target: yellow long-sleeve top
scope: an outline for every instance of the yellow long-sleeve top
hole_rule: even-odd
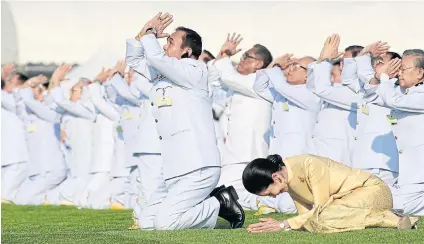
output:
[[[284,160],[288,174],[288,181],[289,193],[293,200],[297,208],[299,215],[287,220],[292,229],[298,229],[302,227],[308,218],[312,216],[316,209],[322,207],[332,198],[339,198],[348,194],[353,190],[362,187],[364,183],[371,177],[371,173],[358,169],[354,169],[327,158],[307,154],[290,157]]]

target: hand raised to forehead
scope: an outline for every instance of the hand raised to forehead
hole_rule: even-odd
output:
[[[99,74],[96,76],[94,80],[100,81],[100,83],[103,83],[109,78],[110,74],[110,69],[106,69],[103,67]]]
[[[340,36],[337,34],[332,34],[334,35],[328,37],[325,42],[320,55],[319,62],[320,62],[325,59],[333,60],[336,59],[340,58],[343,54],[343,52],[339,52],[338,50],[340,42]]]
[[[389,61],[389,66],[388,73],[389,77],[393,77],[394,76],[398,73],[400,69],[402,64],[402,60],[398,58],[396,58]]]
[[[112,70],[120,73],[120,74],[123,78],[125,74],[125,70],[127,66],[127,65],[125,61],[126,60],[118,60],[115,66]]]
[[[293,58],[293,54],[287,53],[282,56],[277,58],[274,62],[274,63],[279,65],[280,67],[281,65],[281,69],[285,70],[286,69],[292,64],[296,62],[297,60]]]
[[[390,47],[387,43],[387,42],[378,41],[368,45],[359,53],[359,56],[365,55],[366,53],[370,53],[373,58],[379,57],[380,56],[388,51]]]
[[[155,28],[157,32],[156,35],[157,38],[162,38],[167,37],[170,35],[168,33],[164,33],[164,31],[173,21],[173,16],[168,13],[162,14],[162,12],[160,12],[156,15],[146,23],[140,32],[138,36],[138,38],[146,33],[148,29],[153,28]]]
[[[52,75],[50,81],[51,83],[55,83],[55,84],[59,83],[64,80],[67,73],[71,70],[72,66],[73,65],[67,64],[62,64],[58,66]]]
[[[48,80],[46,76],[40,74],[40,75],[33,77],[27,80],[27,83],[32,87],[36,87],[40,85],[45,84],[49,81]]]
[[[230,37],[230,34],[227,34],[227,38],[222,47],[221,46],[221,51],[220,53],[224,52],[228,50],[230,54],[230,56],[232,56],[236,54],[242,50],[243,49],[237,49],[238,46],[243,39],[240,34],[233,33]]]
[[[391,77],[398,73],[402,63],[402,60],[398,58],[395,58],[384,64],[377,70],[376,75],[376,76],[379,80],[380,79],[382,73],[389,75],[389,77]]]

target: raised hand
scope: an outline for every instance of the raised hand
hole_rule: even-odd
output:
[[[83,87],[86,83],[86,81],[82,80],[80,80],[72,87],[71,92],[70,99],[73,103],[74,102],[78,101],[81,97],[83,91]]]
[[[125,61],[123,60],[118,60],[116,64],[113,68],[108,70],[108,76],[107,80],[111,79],[116,73],[119,73],[124,79],[125,75],[125,70],[127,66]]]
[[[359,53],[359,56],[365,55],[366,53],[370,53],[373,58],[378,57],[385,53],[389,50],[390,46],[385,42],[378,41],[367,46]]]
[[[320,56],[318,60],[318,63],[326,59],[331,61],[332,60],[339,58],[343,55],[343,52],[338,52],[338,50],[340,42],[340,36],[337,34],[333,34],[333,35],[327,38],[322,49]]]
[[[45,84],[48,82],[48,78],[45,76],[40,74],[40,75],[33,77],[29,79],[25,82],[24,87],[30,86],[32,87],[36,87],[40,85]]]
[[[127,66],[126,62],[124,61],[126,60],[120,60],[119,62],[118,60],[114,68],[123,78],[125,75],[125,70]]]
[[[97,81],[101,83],[102,85],[110,76],[110,69],[106,69],[103,67],[99,74],[94,78],[95,83]]]
[[[230,38],[230,34],[227,35],[227,38],[225,42],[221,48],[220,53],[218,56],[227,55],[232,56],[236,54],[242,50],[243,49],[237,49],[238,46],[243,39],[240,34],[233,33],[231,37]]]
[[[1,74],[1,79],[5,81],[8,81],[10,79],[12,75],[15,71],[15,65],[13,64],[6,64],[2,67]]]
[[[57,84],[64,80],[67,73],[71,70],[72,66],[73,65],[67,64],[61,64],[63,65],[59,65],[54,72],[51,77],[50,82],[53,83]]]
[[[393,77],[398,73],[402,63],[402,60],[398,58],[395,58],[384,64],[377,70],[375,76],[379,79],[380,79],[382,73],[389,75],[391,78]]]
[[[155,28],[156,30],[156,37],[158,38],[162,38],[167,37],[170,35],[168,33],[164,33],[165,29],[173,22],[173,16],[168,13],[162,14],[162,12],[159,12],[159,13],[146,23],[142,29],[139,33],[136,38],[139,39],[144,35],[146,34],[147,30],[151,28]]]
[[[276,58],[272,64],[271,63],[272,66],[277,65],[283,70],[287,69],[290,65],[296,62],[296,59],[292,58],[293,56],[293,54],[291,54],[287,53],[280,57]]]

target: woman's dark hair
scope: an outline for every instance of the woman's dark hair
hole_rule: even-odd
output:
[[[258,158],[249,163],[246,167],[243,172],[242,178],[243,184],[246,190],[251,193],[257,195],[264,190],[271,184],[273,183],[272,174],[276,172],[281,170],[281,168],[285,165],[280,155],[270,155],[266,158]]]

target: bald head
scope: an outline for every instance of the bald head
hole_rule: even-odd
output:
[[[287,81],[289,84],[296,85],[305,84],[307,79],[307,71],[308,65],[315,61],[316,61],[313,57],[307,56],[297,59],[297,62],[290,66],[287,76]]]
[[[311,63],[316,61],[316,59],[310,56],[306,56],[304,57],[303,57],[299,59],[298,58],[298,63],[301,64],[301,63],[305,65],[306,67]]]

